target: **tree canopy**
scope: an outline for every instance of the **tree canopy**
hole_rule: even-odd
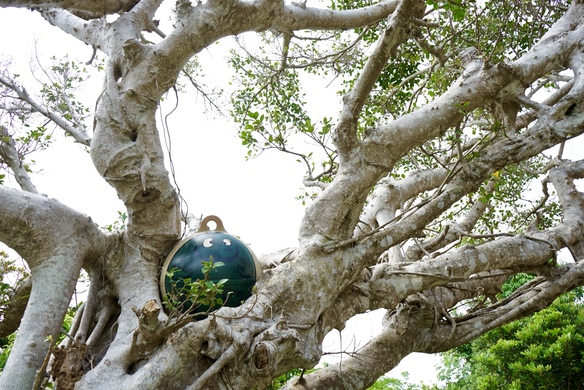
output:
[[[577,153],[566,153],[584,131],[584,51],[584,4],[580,1],[426,1],[410,0],[309,2],[218,0],[168,2],[161,0],[101,1],[0,0],[0,7],[26,7],[43,18],[48,27],[59,29],[89,46],[95,54],[86,66],[63,57],[43,62],[39,85],[24,85],[21,69],[12,69],[6,60],[0,66],[0,241],[22,258],[28,269],[16,284],[6,283],[2,298],[0,337],[16,337],[0,379],[0,388],[29,389],[49,380],[66,389],[139,388],[196,389],[265,388],[284,373],[300,369],[301,376],[289,378],[283,388],[366,389],[411,352],[445,352],[549,306],[554,300],[584,284],[584,195],[576,184],[584,175],[584,162]],[[161,111],[170,95],[199,93],[208,108],[226,111],[249,158],[274,149],[301,163],[306,172],[298,199],[305,207],[295,246],[259,255],[257,283],[240,307],[211,307],[227,282],[208,277],[222,261],[205,263],[202,278],[178,285],[195,302],[209,308],[202,315],[181,311],[182,300],[170,301],[158,287],[166,260],[183,238],[200,227],[196,204],[188,204],[174,175],[174,160],[161,141],[182,129],[167,127]],[[57,141],[85,148],[95,170],[123,203],[119,221],[105,227],[35,186],[34,155]],[[342,329],[352,316],[380,308],[386,309],[381,332],[362,348],[346,353],[341,362],[311,372],[322,356],[322,340],[332,329]],[[199,59],[218,42],[233,45],[227,59],[233,75],[213,81],[210,66]],[[83,68],[92,65],[104,80],[86,104],[77,89],[86,78]],[[70,320],[68,312],[81,272],[88,277],[88,296]],[[536,276],[507,296],[498,296],[506,280],[524,272]],[[315,78],[326,81],[340,102],[331,113],[321,107],[332,98],[318,90]],[[199,143],[195,150],[221,146]]]

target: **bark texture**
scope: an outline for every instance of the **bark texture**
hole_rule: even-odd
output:
[[[387,309],[382,332],[357,353],[336,364],[289,381],[287,389],[366,389],[411,352],[440,352],[470,341],[487,331],[546,307],[559,295],[584,284],[581,244],[584,227],[584,196],[573,182],[584,177],[584,161],[552,160],[540,170],[546,186],[552,186],[562,207],[562,218],[548,227],[488,235],[473,233],[479,221],[489,210],[488,198],[497,193],[497,172],[517,165],[584,132],[584,22],[584,4],[575,1],[539,41],[512,61],[491,62],[473,48],[460,54],[459,69],[445,92],[395,118],[381,117],[375,126],[364,131],[359,121],[389,62],[425,28],[433,28],[425,1],[391,0],[352,10],[329,10],[275,1],[210,0],[199,4],[178,0],[174,28],[156,43],[145,43],[141,33],[158,30],[153,19],[163,0],[119,1],[14,1],[0,1],[0,7],[31,7],[50,23],[107,55],[103,90],[98,92],[92,137],[85,129],[60,119],[12,80],[0,78],[0,82],[31,109],[53,121],[78,142],[88,146],[97,172],[114,188],[129,217],[125,231],[106,234],[87,217],[37,192],[21,163],[13,138],[0,126],[0,161],[11,169],[21,190],[0,186],[0,241],[18,252],[30,267],[32,287],[12,352],[0,379],[0,388],[30,389],[40,374],[48,352],[54,352],[53,375],[60,388],[95,389],[243,389],[267,387],[274,378],[293,368],[313,368],[322,356],[322,340],[329,331],[342,328],[353,315],[380,308]],[[254,294],[240,308],[224,308],[202,320],[192,322],[163,310],[158,284],[161,263],[182,235],[180,201],[165,166],[156,115],[162,96],[174,86],[185,63],[220,38],[252,31],[272,31],[290,38],[300,30],[343,30],[378,25],[379,34],[358,76],[345,95],[332,137],[339,163],[333,179],[307,208],[299,229],[299,246],[261,257],[263,271]],[[500,110],[504,131],[494,132],[487,141],[453,146],[451,158],[435,169],[414,168],[406,178],[391,176],[412,151],[424,148],[450,130],[463,128],[470,111],[489,108]],[[50,350],[50,340],[56,340],[82,267],[91,277],[88,299],[78,311],[70,333],[73,338]],[[527,87],[567,69],[572,73],[557,92],[539,104],[526,95]],[[494,298],[508,275],[522,271],[539,275],[506,299]],[[427,228],[464,200],[482,191],[484,195],[437,232]],[[484,303],[455,318],[448,310],[470,300]],[[561,265],[552,262],[561,248],[570,248],[574,262]]]

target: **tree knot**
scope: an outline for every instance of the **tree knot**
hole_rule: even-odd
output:
[[[262,341],[257,344],[254,348],[253,353],[253,365],[255,369],[258,373],[265,374],[269,372],[274,369],[274,357],[276,350],[276,346],[272,342],[266,341]]]

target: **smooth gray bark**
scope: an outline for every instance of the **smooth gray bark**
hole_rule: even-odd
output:
[[[421,242],[402,256],[402,244],[411,244],[428,225],[483,184],[493,192],[492,175],[507,166],[517,164],[584,132],[583,79],[584,5],[576,1],[538,43],[513,62],[493,65],[467,51],[460,74],[443,95],[393,121],[384,121],[363,135],[358,134],[358,120],[382,70],[424,16],[425,3],[417,0],[387,1],[352,11],[332,11],[273,1],[250,2],[214,0],[195,5],[179,0],[174,30],[156,44],[142,44],[141,33],[152,29],[153,18],[162,1],[144,0],[137,2],[105,3],[97,10],[92,2],[0,2],[0,6],[35,6],[49,22],[107,55],[104,88],[99,92],[90,151],[96,170],[116,191],[128,214],[127,230],[109,236],[101,232],[90,219],[49,198],[0,186],[0,240],[18,252],[31,266],[32,292],[10,359],[0,379],[0,387],[30,389],[49,347],[47,337],[56,338],[82,266],[91,276],[91,286],[69,347],[84,345],[91,365],[57,378],[59,385],[81,389],[142,389],[264,388],[277,376],[293,368],[314,368],[322,355],[322,339],[332,329],[341,329],[353,315],[379,308],[389,309],[382,332],[357,356],[289,383],[287,388],[365,388],[412,351],[443,351],[478,337],[486,331],[545,307],[557,296],[584,283],[584,270],[577,255],[575,263],[555,268],[548,263],[560,248],[571,248],[576,254],[584,229],[584,201],[573,180],[584,177],[583,162],[552,161],[545,172],[563,207],[563,220],[552,228],[499,236],[477,245],[451,246],[458,239],[469,236],[487,206],[479,201],[441,236]],[[239,308],[224,308],[206,319],[185,324],[164,312],[158,288],[159,266],[181,235],[181,205],[166,168],[155,116],[162,96],[175,84],[179,73],[189,59],[219,39],[249,31],[274,30],[285,34],[301,29],[349,29],[371,25],[387,17],[387,24],[354,86],[345,96],[333,140],[339,155],[338,173],[308,208],[299,230],[299,247],[263,256],[263,272],[254,295]],[[524,116],[507,118],[508,133],[493,136],[475,159],[435,170],[416,170],[404,181],[389,178],[395,166],[409,152],[459,124],[467,111],[508,100],[531,109]],[[451,318],[447,310],[462,301],[484,295],[494,297],[507,271],[519,269],[537,271],[541,277],[514,295],[468,317]],[[533,103],[524,95],[526,86],[551,73],[566,68],[574,70],[573,81],[544,103]],[[51,115],[17,86],[4,83],[42,115]],[[60,125],[81,143],[90,142],[84,130]],[[92,18],[99,14],[120,13],[114,21]],[[421,194],[430,194],[423,202],[413,203]],[[24,179],[23,190],[35,192]],[[3,160],[10,163],[5,142]]]

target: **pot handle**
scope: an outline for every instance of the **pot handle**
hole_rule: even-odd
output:
[[[215,231],[226,232],[226,231],[221,220],[218,216],[213,215],[209,215],[204,218],[201,222],[200,226],[197,232],[198,233],[210,231]],[[208,225],[209,222],[214,222],[216,225],[215,229],[211,229]]]

